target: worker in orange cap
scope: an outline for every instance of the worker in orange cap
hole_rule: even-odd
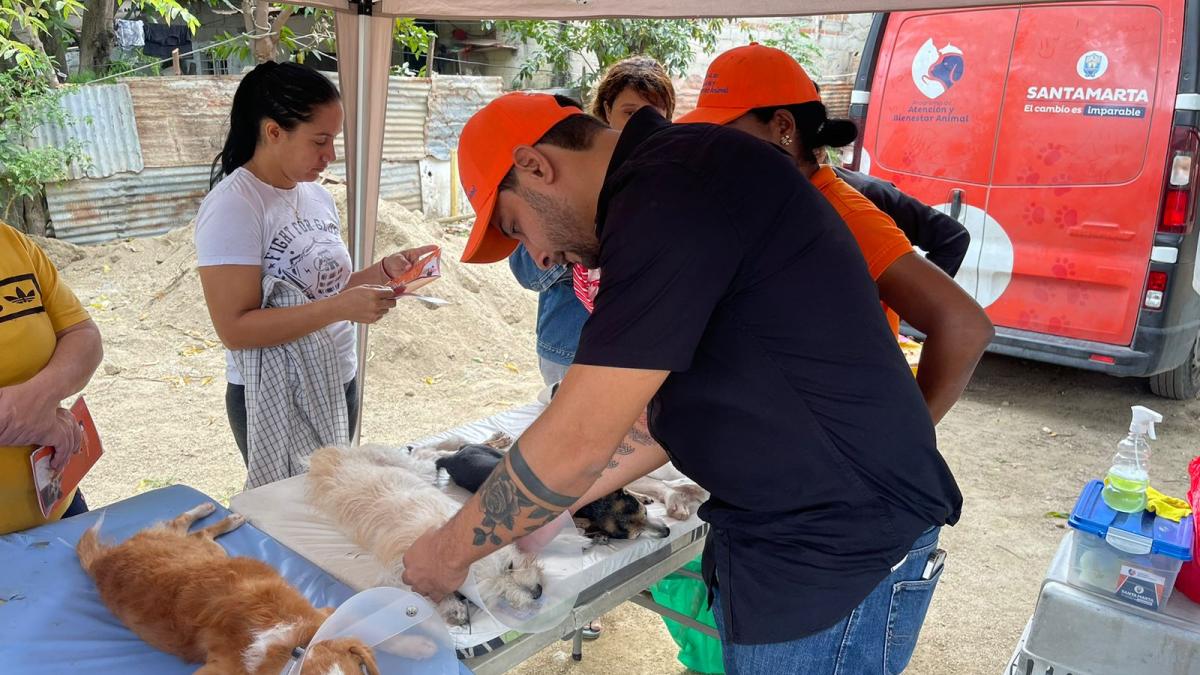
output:
[[[462,259],[477,263],[501,261],[521,242],[540,266],[577,262],[604,274],[575,359],[551,404],[520,438],[478,492],[448,524],[422,535],[406,553],[404,581],[435,600],[460,587],[472,562],[555,519],[600,479],[626,482],[649,471],[635,445],[660,444],[677,467],[712,494],[699,513],[711,526],[704,566],[727,653],[752,655],[726,662],[734,673],[882,672],[890,620],[894,659],[910,651],[940,568],[928,541],[960,515],[961,493],[937,449],[932,419],[886,319],[862,252],[835,210],[780,150],[736,130],[709,125],[672,125],[651,108],[642,108],[619,133],[549,95],[514,93],[497,98],[464,126],[459,149],[463,186],[477,216]],[[891,617],[868,600],[902,582],[913,582],[903,616]],[[849,650],[841,640],[848,617],[859,615]],[[649,437],[633,426],[648,405]],[[925,554],[925,560],[909,561],[912,549]]]

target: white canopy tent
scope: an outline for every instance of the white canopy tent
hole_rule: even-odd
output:
[[[542,19],[575,20],[606,18],[655,18],[766,17],[981,6],[1001,4],[1012,5],[1034,4],[1051,0],[1016,0],[1004,3],[963,0],[770,0],[550,0],[300,0],[294,4],[335,10],[339,80],[345,109],[344,140],[346,152],[350,249],[356,268],[373,259],[392,34],[392,21],[398,17],[441,19]],[[358,333],[358,384],[360,395],[365,383],[367,325],[360,325]]]

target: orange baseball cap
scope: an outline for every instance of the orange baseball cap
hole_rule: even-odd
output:
[[[757,108],[792,105],[822,100],[810,77],[796,60],[784,51],[754,43],[723,52],[710,65],[695,109],[677,119],[676,123],[701,123],[726,124]]]
[[[474,114],[465,125],[460,137],[458,156],[461,184],[477,216],[461,259],[468,263],[490,263],[505,259],[516,247],[518,242],[507,237],[497,228],[490,226],[501,182],[513,165],[513,150],[520,145],[533,145],[562,119],[585,113],[577,107],[562,107],[552,95],[512,92],[499,97]]]

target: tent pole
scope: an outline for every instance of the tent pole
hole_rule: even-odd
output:
[[[356,106],[355,113],[355,139],[349,139],[357,149],[354,160],[354,206],[351,225],[354,233],[354,269],[361,269],[371,262],[372,246],[368,246],[366,233],[367,193],[364,183],[367,167],[366,144],[361,140],[368,135],[368,110],[369,100],[366,73],[368,61],[368,38],[370,27],[370,14],[358,13],[357,18],[358,25],[357,56],[358,84],[355,89]],[[357,370],[356,393],[359,404],[356,408],[358,419],[349,421],[355,430],[350,440],[352,446],[357,446],[360,442],[364,401],[369,324],[358,324],[357,329]]]

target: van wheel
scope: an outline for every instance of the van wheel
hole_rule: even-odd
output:
[[[1195,398],[1200,391],[1200,338],[1198,338],[1192,349],[1189,357],[1180,365],[1172,370],[1151,376],[1149,380],[1150,389],[1156,395],[1166,398],[1178,400],[1189,400]]]

